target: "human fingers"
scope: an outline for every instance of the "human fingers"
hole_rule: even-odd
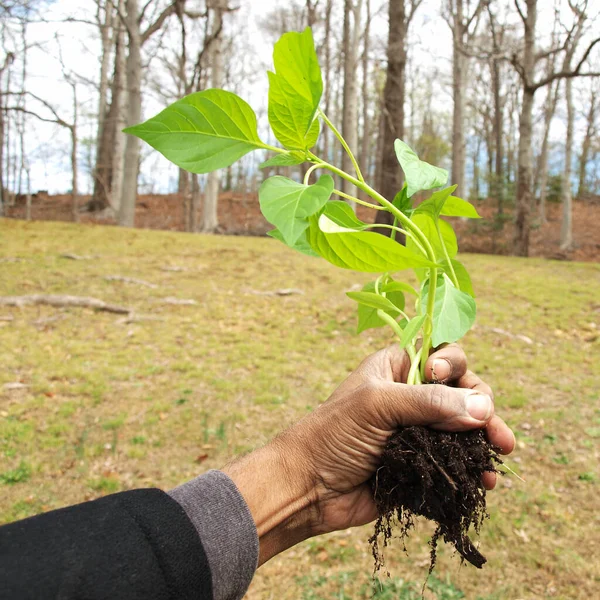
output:
[[[425,376],[427,381],[438,383],[445,383],[458,380],[467,372],[467,359],[465,354],[461,347],[456,344],[448,344],[431,354],[428,359],[425,366]]]
[[[515,437],[512,431],[500,417],[494,415],[486,427],[486,435],[490,443],[498,449],[499,453],[505,455],[511,453],[515,445]],[[488,490],[492,490],[495,486],[497,482],[497,473],[487,472],[482,475],[482,480],[484,487]]]
[[[496,473],[490,472],[484,472],[481,478],[484,488],[489,491],[495,488],[497,482],[497,478]]]
[[[477,428],[484,428],[493,416],[494,408],[491,396],[474,390],[455,388],[438,384],[415,386],[382,381],[374,385],[371,402],[380,405],[375,408],[384,419],[386,427],[393,429],[398,426],[417,425],[425,425],[438,429],[449,431],[462,431]]]
[[[514,434],[512,431],[501,418],[496,415],[494,415],[490,420],[486,428],[486,433],[488,440],[491,444],[499,449],[500,454],[507,455],[513,451],[516,442]]]
[[[473,390],[490,396],[493,401],[494,397],[493,391],[490,386],[479,377],[468,369],[456,382],[456,386],[462,388]]]

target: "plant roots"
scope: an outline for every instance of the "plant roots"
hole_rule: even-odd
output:
[[[434,569],[437,555],[437,544],[440,538],[453,545],[462,558],[480,569],[487,560],[474,545],[467,534],[471,525],[478,534],[483,521],[488,515],[486,508],[486,494],[481,479],[484,472],[498,472],[494,463],[502,464],[497,452],[487,441],[482,430],[457,433],[441,432],[418,426],[403,427],[390,438],[384,452],[381,466],[371,481],[379,516],[376,522],[374,534],[369,540],[375,561],[375,572],[385,564],[379,537],[383,536],[383,547],[387,546],[388,541],[392,536],[392,527],[397,525],[403,542],[413,525],[415,516],[421,515],[435,522],[437,527],[430,541],[431,549],[429,574]]]

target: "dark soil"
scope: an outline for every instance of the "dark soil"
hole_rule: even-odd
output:
[[[374,533],[370,540],[375,561],[375,571],[379,570],[384,563],[380,537],[383,537],[383,547],[387,546],[396,525],[400,537],[404,540],[413,526],[415,516],[423,516],[436,523],[437,527],[430,542],[431,548],[430,574],[435,565],[437,545],[440,538],[454,546],[463,559],[480,568],[487,561],[470,539],[468,533],[471,526],[477,534],[483,521],[488,515],[486,509],[486,492],[481,480],[483,472],[498,472],[494,463],[501,463],[497,452],[487,441],[482,430],[457,433],[441,432],[418,426],[409,426],[401,429],[390,438],[383,455],[382,464],[372,481],[373,491],[379,514]]]

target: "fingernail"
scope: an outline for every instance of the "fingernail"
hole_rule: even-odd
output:
[[[434,359],[432,366],[432,377],[434,381],[444,381],[450,376],[451,372],[451,366],[449,362],[445,359]]]
[[[471,394],[466,397],[466,408],[471,417],[480,421],[486,421],[491,416],[492,408],[492,402],[490,396],[483,394]]]

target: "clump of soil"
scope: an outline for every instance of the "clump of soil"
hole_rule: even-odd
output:
[[[457,433],[441,432],[418,426],[403,427],[391,437],[384,451],[381,466],[373,477],[372,485],[379,516],[375,526],[375,532],[369,541],[372,547],[376,572],[384,565],[383,553],[379,538],[383,536],[383,547],[387,546],[394,526],[398,525],[400,537],[404,540],[412,527],[416,516],[423,516],[435,522],[437,527],[430,542],[431,551],[430,574],[436,564],[437,544],[440,538],[454,546],[463,559],[480,568],[487,561],[470,540],[468,533],[471,525],[478,534],[483,521],[488,515],[486,509],[486,492],[481,480],[483,472],[498,472],[494,463],[502,464],[497,452],[486,439],[482,430]]]

